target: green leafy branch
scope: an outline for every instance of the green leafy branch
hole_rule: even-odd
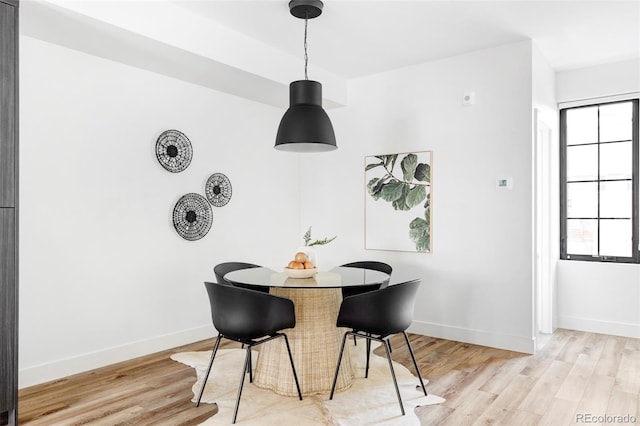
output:
[[[381,166],[387,172],[381,177],[374,177],[367,182],[367,189],[372,198],[376,201],[380,199],[389,202],[395,210],[408,211],[424,202],[425,213],[424,218],[416,217],[409,225],[409,237],[416,245],[416,251],[425,251],[429,249],[430,235],[430,195],[427,191],[431,184],[430,179],[431,172],[429,163],[419,163],[417,154],[409,153],[404,156],[400,162],[402,173],[402,178],[398,178],[393,173],[399,154],[374,156],[379,162],[365,165],[365,172]]]
[[[368,191],[374,200],[382,199],[391,203],[395,210],[409,210],[425,201],[427,194],[426,188],[430,187],[430,165],[425,163],[418,163],[417,154],[409,153],[401,161],[401,167],[403,174],[403,180],[394,176],[393,171],[399,154],[376,156],[380,161],[379,163],[368,164],[365,168],[365,172],[377,167],[383,167],[386,172],[385,176],[372,178],[367,184]]]
[[[331,238],[325,238],[320,240],[316,240],[312,242],[310,242],[312,238],[311,235],[311,227],[309,227],[309,228],[306,232],[303,237],[304,243],[305,241],[305,246],[310,246],[323,245],[327,244],[331,242],[337,238],[337,235]]]
[[[430,207],[430,194],[427,194],[425,206],[424,218],[417,217],[410,222],[409,227],[409,238],[415,243],[417,251],[428,251],[430,247]]]
[[[415,170],[412,172],[410,168],[412,166],[408,161],[405,165],[404,160],[401,164],[404,175],[404,179],[400,179],[393,174],[393,166],[396,164],[394,159],[391,165],[391,169],[389,169],[389,164],[387,164],[383,161],[375,164],[369,164],[366,170],[368,170],[381,166],[387,171],[387,175],[396,181],[404,183],[408,185],[419,185],[428,187],[432,186],[429,180],[429,166],[430,165],[416,162]],[[412,177],[420,181],[424,181],[428,183],[412,182]],[[407,172],[405,172],[405,167],[409,167]],[[398,154],[393,154],[394,158],[398,156]],[[412,175],[407,178],[407,174]],[[414,155],[413,153],[408,155]]]

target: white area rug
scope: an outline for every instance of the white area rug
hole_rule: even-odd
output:
[[[415,407],[443,403],[445,399],[431,394],[425,397],[419,387],[419,381],[406,367],[394,362],[394,367],[405,409],[406,415],[402,417],[386,358],[371,354],[369,379],[364,379],[365,357],[365,344],[363,340],[356,346],[350,345],[354,381],[350,389],[335,394],[333,400],[329,400],[329,394],[307,396],[301,401],[296,398],[280,396],[271,391],[256,387],[246,378],[238,412],[237,423],[244,425],[276,425],[280,426],[297,424],[312,425],[421,425],[414,411]],[[215,403],[220,411],[202,425],[227,425],[231,422],[246,351],[241,349],[220,349],[217,354],[201,403]],[[192,389],[196,400],[211,355],[211,351],[177,353],[171,359],[196,368],[197,380]],[[255,352],[252,357],[254,364],[259,353]],[[426,378],[425,385],[429,391]]]

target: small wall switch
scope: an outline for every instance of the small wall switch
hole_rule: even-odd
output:
[[[497,187],[500,188],[512,189],[513,185],[513,179],[509,177],[505,178],[498,178],[497,181]]]
[[[471,92],[465,92],[463,95],[463,105],[466,106],[470,106],[475,104],[476,98],[475,92],[469,91]]]

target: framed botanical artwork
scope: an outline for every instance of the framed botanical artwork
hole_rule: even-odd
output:
[[[415,152],[367,156],[365,158],[365,249],[371,249],[416,252],[432,252],[432,151]]]

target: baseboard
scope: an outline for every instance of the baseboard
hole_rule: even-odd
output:
[[[54,380],[120,362],[205,339],[212,337],[216,331],[210,325],[159,336],[97,351],[83,354],[38,365],[19,369],[19,388],[23,388]]]
[[[561,328],[582,331],[619,336],[634,338],[640,338],[640,324],[625,323],[610,321],[604,321],[578,317],[568,316],[558,316],[558,327]]]
[[[531,337],[524,337],[505,334],[482,330],[471,329],[441,324],[418,321],[414,321],[412,325],[408,331],[419,334],[429,336],[450,340],[491,347],[530,354],[533,354],[535,350],[535,339]]]

